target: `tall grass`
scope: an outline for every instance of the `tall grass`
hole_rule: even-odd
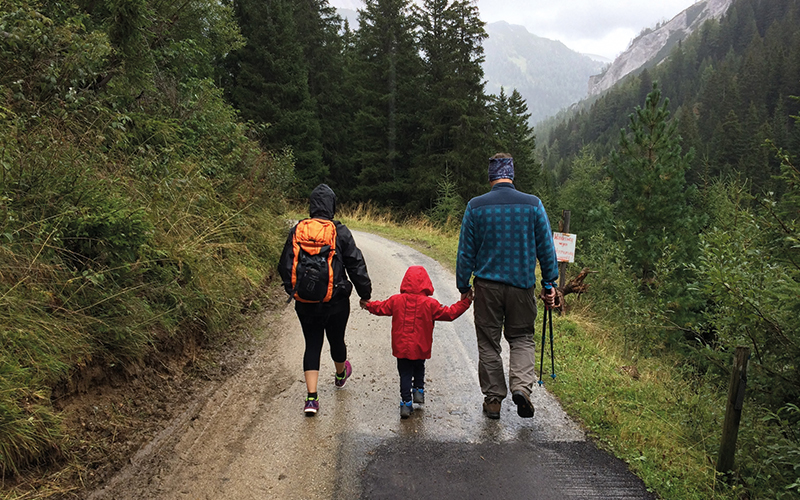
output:
[[[5,478],[32,464],[48,462],[70,453],[58,416],[50,401],[54,387],[69,387],[68,378],[88,367],[121,372],[140,362],[167,340],[199,332],[211,339],[220,334],[240,313],[244,299],[255,294],[272,274],[284,239],[283,194],[292,178],[293,160],[289,152],[265,153],[246,136],[247,128],[232,121],[236,114],[224,107],[214,89],[209,89],[214,108],[184,110],[221,123],[220,130],[231,133],[221,151],[214,135],[197,135],[191,148],[178,134],[171,144],[139,148],[136,137],[119,131],[120,116],[106,109],[94,118],[90,131],[80,128],[88,121],[85,109],[65,117],[43,113],[33,123],[17,117],[2,122],[0,180],[0,339],[0,473]],[[142,128],[153,118],[139,117]],[[189,127],[193,120],[188,116],[182,126]],[[203,86],[191,90],[201,94]]]
[[[662,498],[687,499],[791,498],[794,493],[750,480],[730,484],[719,481],[715,469],[728,388],[713,374],[701,374],[679,353],[664,349],[665,341],[658,341],[660,317],[646,297],[627,285],[627,268],[605,241],[594,243],[605,250],[605,258],[593,262],[598,273],[588,279],[591,289],[580,297],[568,296],[569,314],[555,319],[556,380],[546,382],[546,388],[557,396],[568,413],[580,422],[601,446],[627,463],[652,491]],[[340,217],[350,227],[376,233],[397,241],[407,243],[454,269],[459,234],[449,229],[442,230],[425,218],[397,221],[388,213],[369,205],[343,208]],[[742,419],[737,462],[743,475],[766,477],[778,470],[770,462],[786,463],[796,457],[792,445],[775,432],[776,425],[791,435],[791,415],[766,412],[751,401],[746,401]]]

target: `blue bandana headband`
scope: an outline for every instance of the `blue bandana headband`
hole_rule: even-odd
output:
[[[513,158],[495,158],[489,160],[488,174],[490,182],[495,180],[504,178],[514,180],[514,167]]]

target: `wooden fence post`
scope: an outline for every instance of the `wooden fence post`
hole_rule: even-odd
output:
[[[749,347],[736,347],[729,389],[728,399],[716,469],[718,473],[725,475],[733,469],[739,427],[744,399],[747,378],[746,373],[750,351]]]
[[[559,223],[559,232],[565,233],[569,233],[571,211],[567,210],[562,210],[562,219]],[[568,262],[558,262],[559,282],[558,287],[562,294],[564,289],[566,276],[566,270]],[[559,307],[559,316],[563,316],[566,310],[566,306],[563,294],[561,297],[561,303]]]

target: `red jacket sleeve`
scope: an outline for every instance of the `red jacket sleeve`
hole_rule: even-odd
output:
[[[375,315],[384,316],[392,316],[393,313],[391,304],[392,302],[391,297],[384,301],[370,301],[365,304],[366,309],[371,313]]]
[[[463,314],[471,305],[471,299],[465,298],[450,306],[446,306],[436,303],[439,305],[438,309],[434,311],[433,316],[434,321],[453,321]]]

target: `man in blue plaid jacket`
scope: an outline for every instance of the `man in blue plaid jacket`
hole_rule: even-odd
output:
[[[513,183],[514,175],[513,158],[504,152],[490,158],[488,171],[491,191],[469,201],[462,221],[457,260],[457,287],[463,296],[471,291],[470,279],[474,276],[474,317],[479,355],[479,381],[484,398],[483,409],[489,419],[500,418],[501,402],[507,396],[509,385],[519,417],[532,418],[535,410],[529,398],[535,379],[535,352],[534,330],[537,313],[535,287],[537,258],[541,268],[545,307],[552,308],[555,302],[558,267],[551,228],[544,206],[538,197],[517,191]],[[501,335],[505,336],[510,348],[509,372],[507,386],[501,356]]]

